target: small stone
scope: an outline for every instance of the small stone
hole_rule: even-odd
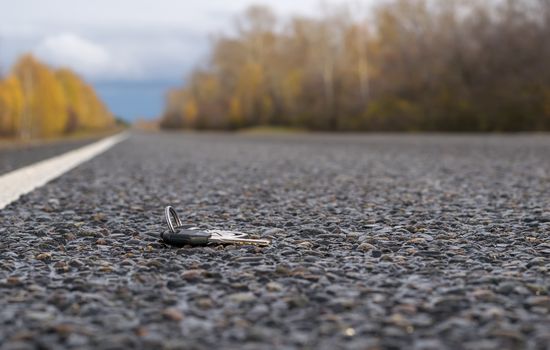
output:
[[[413,348],[417,350],[435,350],[444,349],[445,347],[441,341],[437,339],[419,339],[414,342],[414,346]]]
[[[499,307],[489,307],[485,312],[486,315],[492,319],[503,317],[505,314],[505,310]]]
[[[548,292],[546,287],[542,285],[534,284],[527,284],[526,286],[531,292],[535,293],[535,295],[539,296],[543,294],[547,294]]]
[[[476,289],[470,294],[477,299],[484,300],[489,300],[493,299],[495,295],[491,290],[485,289]]]
[[[375,246],[371,244],[367,243],[361,243],[357,248],[359,251],[366,252],[370,251],[376,248],[375,247]]]
[[[407,243],[416,244],[421,244],[426,243],[426,239],[425,239],[421,237],[418,237],[411,239],[407,241]]]
[[[390,262],[394,260],[393,259],[390,255],[385,254],[381,256],[380,259],[382,261],[386,261]]]
[[[102,213],[96,213],[92,215],[92,220],[98,222],[106,221],[106,215]]]
[[[251,302],[256,300],[256,296],[253,293],[249,292],[243,292],[239,293],[235,293],[228,296],[228,299],[233,302],[238,303],[242,303]]]
[[[22,282],[20,278],[16,276],[11,276],[7,278],[6,281],[7,284],[13,286],[18,286],[22,285]]]
[[[283,290],[283,286],[280,284],[276,282],[269,282],[268,284],[267,282],[266,289],[269,291],[274,292],[278,292]]]
[[[349,327],[345,329],[344,328],[343,334],[344,332],[344,335],[348,337],[352,337],[356,335],[356,332],[354,328]]]
[[[389,323],[395,325],[399,327],[405,328],[409,326],[410,324],[410,322],[402,315],[398,313],[395,313],[390,316],[388,320]]]
[[[304,295],[298,294],[300,295],[294,295],[284,299],[287,303],[289,307],[294,308],[301,308],[308,304],[309,300],[305,295]]]
[[[202,269],[192,269],[184,271],[181,275],[181,279],[182,278],[187,281],[195,281],[201,279],[204,275],[206,271]]]
[[[324,234],[329,234],[329,232],[323,229],[316,227],[303,227],[300,231],[301,234],[304,235],[316,236]]]
[[[14,341],[19,342],[17,341],[29,340],[33,339],[36,335],[33,332],[25,330],[24,330],[16,332],[12,337],[11,335],[11,340]],[[30,347],[25,348],[24,346],[23,349],[29,349]]]
[[[269,307],[264,304],[255,304],[253,308],[248,312],[248,316],[251,320],[255,321],[260,319],[264,317],[269,314]]]
[[[286,276],[290,274],[290,270],[287,265],[280,264],[276,266],[275,271],[278,274],[282,275],[286,275]]]
[[[74,331],[74,327],[72,325],[68,324],[58,324],[53,327],[53,330],[58,333],[62,335],[66,335],[71,333]]]
[[[358,240],[361,235],[361,233],[357,232],[350,232],[346,234],[346,239],[351,241],[355,241]]]
[[[313,243],[312,243],[308,241],[303,241],[305,242],[301,242],[296,245],[298,247],[302,248],[311,249],[313,247]]]
[[[67,272],[69,271],[69,267],[67,263],[63,261],[59,261],[55,263],[53,267],[58,271],[56,272]]]
[[[546,260],[544,257],[537,257],[532,259],[527,263],[527,267],[530,268],[534,266],[543,265],[545,264]]]
[[[44,252],[44,253],[37,254],[35,258],[38,260],[50,260],[52,258],[52,254],[48,252]]]
[[[517,284],[510,282],[504,282],[500,284],[499,283],[498,290],[497,288],[498,293],[506,295],[513,293]]]
[[[198,299],[196,303],[198,307],[199,307],[202,309],[212,309],[210,308],[214,307],[214,303],[212,299],[210,298],[204,297],[206,298],[202,298]]]
[[[78,268],[79,267],[85,266],[83,265],[85,264],[81,261],[77,259],[74,259],[69,262],[69,264],[70,266]]]
[[[81,348],[85,346],[89,341],[87,337],[75,333],[71,333],[67,338],[66,342],[70,347],[75,348]]]
[[[135,331],[135,334],[140,337],[144,337],[148,335],[149,333],[148,329],[147,328],[143,326],[139,326]]]
[[[338,309],[343,310],[351,310],[356,305],[356,301],[354,299],[350,298],[340,297],[339,297],[332,299],[329,304],[336,306]]]
[[[277,228],[271,228],[273,229],[269,229],[263,232],[263,235],[269,236],[270,235],[274,235],[281,234],[285,232],[283,229]]]
[[[29,319],[37,321],[44,321],[53,319],[55,317],[51,312],[43,311],[30,311],[26,313],[26,315]]]
[[[109,265],[104,265],[99,268],[100,273],[101,272],[108,273],[113,271],[113,267]]]
[[[545,308],[549,310],[550,310],[550,296],[534,296],[527,298],[526,303],[526,304],[532,306],[537,306]]]
[[[172,307],[171,307],[164,309],[164,311],[162,313],[163,316],[168,319],[174,321],[179,321],[183,320],[183,315],[181,311],[176,308]]]

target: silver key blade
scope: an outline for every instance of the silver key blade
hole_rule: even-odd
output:
[[[217,236],[213,236],[209,238],[209,242],[224,244],[248,245],[262,246],[266,246],[270,245],[271,241],[264,239],[258,239],[236,238],[229,238]]]
[[[267,246],[271,244],[271,241],[264,239],[256,239],[246,238],[248,235],[244,233],[234,231],[214,230],[207,230],[207,232],[211,233],[211,238],[210,236],[209,241],[213,243],[226,244],[246,245]]]

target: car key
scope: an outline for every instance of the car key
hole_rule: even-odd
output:
[[[235,231],[219,230],[201,230],[197,227],[187,226],[183,225],[176,212],[171,206],[165,207],[165,218],[169,228],[169,232],[162,233],[161,237],[166,244],[181,247],[187,245],[197,246],[198,245],[206,245],[211,243],[218,244],[230,244],[247,245],[266,246],[272,243],[268,240],[262,239],[253,239],[247,238],[247,234]]]

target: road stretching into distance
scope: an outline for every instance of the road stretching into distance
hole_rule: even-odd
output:
[[[481,349],[546,349],[550,341],[550,140],[547,135],[488,136],[400,135],[266,135],[155,133],[132,133],[129,138],[7,206],[0,213],[0,349],[66,348],[83,349],[155,348],[308,349],[370,349],[387,348],[442,349],[470,348]],[[157,236],[166,229],[162,214],[166,205],[175,206],[184,221],[203,227],[240,230],[273,242],[269,248],[225,246],[169,248]],[[49,156],[44,147],[32,152],[31,162],[22,158],[6,172]]]

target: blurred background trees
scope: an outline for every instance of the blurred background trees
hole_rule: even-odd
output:
[[[169,92],[161,126],[167,128],[232,129],[256,126],[282,126],[306,128],[311,130],[432,131],[523,131],[550,130],[550,0],[395,0],[383,2],[371,11],[345,8],[324,9],[322,16],[313,18],[299,17],[280,20],[266,7],[251,7],[239,19],[233,34],[220,36],[214,42],[209,62],[192,73],[183,87]]]
[[[11,71],[0,82],[0,136],[27,138],[55,136],[81,130],[98,130],[114,126],[114,118],[96,94],[93,88],[82,80],[78,75],[67,69],[54,70],[38,61],[30,55],[25,55],[19,59]]]

